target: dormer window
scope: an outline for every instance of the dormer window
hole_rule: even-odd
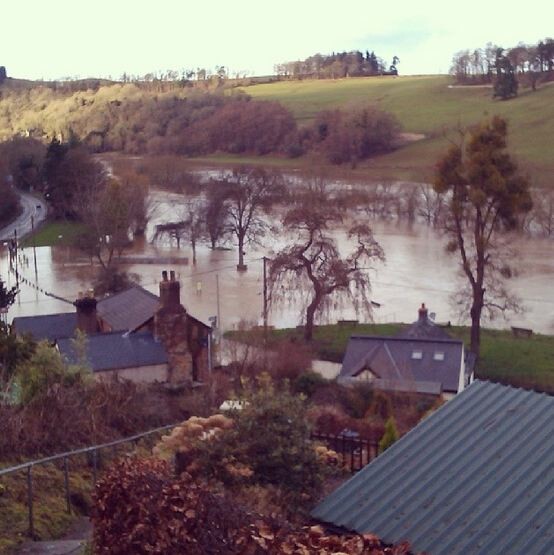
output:
[[[433,359],[436,361],[444,361],[445,355],[445,353],[444,352],[436,351],[438,352],[434,352]]]
[[[410,357],[414,360],[421,360],[423,357],[423,352],[420,350],[414,350],[412,353],[412,357]]]

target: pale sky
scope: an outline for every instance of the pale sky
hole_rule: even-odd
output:
[[[9,76],[29,79],[97,76],[118,78],[122,73],[141,74],[157,70],[225,66],[232,72],[245,71],[257,75],[272,74],[274,64],[304,58],[312,54],[356,49],[373,51],[389,63],[395,54],[402,60],[398,67],[401,74],[448,73],[452,56],[458,50],[483,46],[489,41],[505,46],[513,46],[520,41],[532,43],[553,34],[554,0],[532,0],[511,6],[508,1],[490,0],[441,1],[423,0],[383,2],[364,0],[282,0],[278,2],[265,0],[134,0],[0,0],[0,65],[5,65]]]

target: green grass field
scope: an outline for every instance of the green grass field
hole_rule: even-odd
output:
[[[23,247],[37,246],[35,247],[61,245],[66,246],[70,246],[74,245],[76,238],[81,234],[84,229],[83,224],[73,222],[59,221],[48,221],[32,235],[27,236],[23,242]]]
[[[499,382],[520,387],[533,388],[554,394],[554,336],[536,334],[528,339],[516,339],[509,330],[482,329],[482,339],[481,358],[476,374],[478,378]],[[314,335],[315,357],[334,362],[341,362],[349,339],[351,335],[395,335],[401,328],[402,324],[361,324],[357,325],[326,325],[316,327]],[[469,344],[469,327],[454,327],[448,329],[448,333],[453,337],[464,341],[466,348]],[[296,337],[300,342],[302,338],[302,329],[284,329],[271,331],[273,338]]]
[[[426,138],[415,142],[392,153],[372,159],[361,166],[355,173],[384,178],[429,180],[436,160],[447,145],[445,133],[453,134],[460,125],[472,124],[487,116],[497,114],[507,118],[510,124],[509,147],[518,160],[523,171],[528,173],[535,185],[554,186],[551,176],[554,171],[554,157],[551,152],[554,139],[554,84],[542,84],[536,92],[523,88],[517,98],[507,101],[493,100],[491,88],[449,88],[452,78],[445,76],[418,76],[414,77],[383,77],[323,80],[290,81],[250,86],[243,90],[256,99],[279,101],[292,110],[299,123],[309,123],[319,111],[361,102],[373,104],[397,116],[405,132],[425,134]]]

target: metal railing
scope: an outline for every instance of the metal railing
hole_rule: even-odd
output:
[[[27,480],[28,530],[28,534],[32,539],[34,535],[33,489],[33,476],[32,471],[33,467],[63,461],[64,484],[67,512],[71,514],[71,496],[69,480],[69,459],[78,455],[89,454],[92,456],[92,483],[93,487],[97,480],[98,468],[98,453],[106,449],[112,449],[112,453],[116,455],[116,448],[120,445],[127,443],[133,443],[137,444],[142,438],[171,429],[180,424],[176,423],[157,428],[128,437],[106,443],[78,449],[24,463],[11,467],[0,469],[0,477],[19,472],[26,472]]]
[[[363,468],[378,456],[378,442],[376,441],[342,434],[336,435],[315,432],[311,434],[311,439],[323,443],[329,448],[335,451],[341,457],[342,463],[342,467],[348,469],[350,472],[355,473]]]

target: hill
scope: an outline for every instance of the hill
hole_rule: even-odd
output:
[[[90,79],[60,83],[33,82],[8,78],[0,87],[0,141],[15,135],[30,135],[45,141],[57,136],[66,139],[75,135],[97,151],[121,151],[132,154],[157,154],[170,147],[168,151],[204,157],[198,161],[203,164],[217,162],[221,164],[246,163],[276,164],[283,167],[310,167],[315,164],[312,154],[292,160],[281,155],[253,156],[255,149],[222,148],[219,144],[202,148],[193,141],[202,141],[207,129],[204,119],[214,113],[239,91],[244,91],[255,100],[278,101],[292,112],[299,126],[311,124],[319,111],[363,102],[373,104],[396,115],[409,139],[403,147],[363,162],[354,171],[345,166],[328,168],[330,173],[347,174],[349,178],[431,180],[435,162],[448,144],[445,133],[454,138],[459,126],[474,123],[487,115],[500,114],[510,121],[510,148],[534,185],[550,187],[554,166],[550,145],[554,142],[554,86],[540,85],[536,93],[524,88],[518,97],[507,101],[493,100],[490,87],[452,87],[452,78],[445,76],[384,77],[267,82],[238,87],[236,82],[177,82],[119,83]],[[222,121],[216,115],[211,123],[215,137],[222,135]],[[244,113],[242,118],[252,127],[252,114]],[[255,126],[265,138],[267,132],[257,122]],[[260,112],[259,116],[271,127],[268,116]],[[236,135],[236,121],[231,127],[230,138]],[[317,167],[328,165],[316,156]],[[278,147],[264,152],[283,152]],[[162,143],[160,137],[170,138],[169,143]],[[185,138],[194,145],[181,145]],[[216,150],[224,154],[208,155]],[[196,120],[197,128],[189,127]]]
[[[471,124],[488,115],[497,114],[507,118],[510,124],[510,147],[524,171],[528,172],[535,185],[550,186],[554,163],[551,153],[551,146],[554,141],[554,86],[544,84],[535,92],[525,88],[517,98],[507,101],[493,100],[491,89],[487,87],[452,87],[452,78],[446,76],[416,76],[412,77],[377,77],[331,80],[282,81],[277,83],[253,85],[242,89],[255,99],[279,101],[291,110],[299,123],[307,123],[313,120],[316,113],[322,110],[345,106],[351,103],[368,102],[394,114],[401,122],[406,133],[425,134],[425,139],[413,142],[398,150],[367,162],[359,172],[380,174],[386,177],[426,180],[431,177],[434,162],[446,146],[445,131],[455,132],[459,125]]]

